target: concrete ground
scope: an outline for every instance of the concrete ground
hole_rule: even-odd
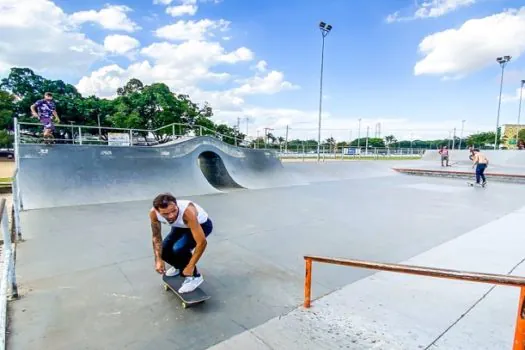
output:
[[[299,308],[281,317],[277,317],[257,327],[210,348],[210,350],[245,349],[263,350],[280,349],[292,350],[345,348],[350,349],[389,349],[393,350],[414,349],[512,349],[519,296],[519,288],[407,275],[388,272],[379,272],[313,302],[310,309]],[[525,276],[523,249],[525,238],[520,230],[516,230],[525,219],[525,207],[403,262],[410,265],[439,267],[453,269]],[[312,276],[315,281],[318,264],[314,263]]]
[[[189,309],[182,309],[177,296],[163,290],[160,277],[154,270],[149,226],[147,212],[151,205],[149,201],[36,210],[22,213],[22,227],[26,241],[18,245],[17,272],[22,298],[10,304],[12,319],[9,349],[146,349],[159,348],[182,349],[205,349],[296,309],[302,303],[304,270],[303,254],[311,254],[395,262],[404,261],[492,222],[522,207],[525,188],[506,183],[492,183],[485,189],[467,187],[464,180],[413,177],[389,174],[384,177],[360,178],[254,191],[244,190],[224,194],[190,197],[209,212],[215,225],[206,253],[199,265],[207,282],[201,287],[213,297],[205,303]],[[318,298],[371,275],[372,271],[319,265],[314,268],[313,298]],[[433,333],[444,324],[430,322],[413,331]],[[458,303],[443,303],[439,309],[457,311]],[[444,255],[442,260],[436,259],[433,265],[440,266],[450,257]],[[492,254],[507,255],[507,245]],[[396,298],[383,294],[384,301]],[[475,243],[462,249],[476,249]],[[366,317],[366,306],[361,311]]]

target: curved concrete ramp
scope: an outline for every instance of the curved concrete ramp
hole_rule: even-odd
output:
[[[211,137],[198,137],[177,144],[164,147],[125,147],[82,145],[54,145],[20,144],[20,183],[23,209],[31,209],[86,204],[94,204],[151,199],[160,192],[170,191],[180,196],[216,193],[229,188],[262,188],[278,185],[289,185],[297,182],[293,177],[285,175],[280,160],[271,152],[263,150],[244,149],[231,146]]]

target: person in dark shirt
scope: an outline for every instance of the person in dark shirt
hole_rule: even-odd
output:
[[[53,100],[53,95],[49,92],[44,93],[44,98],[37,101],[31,106],[31,110],[32,116],[38,118],[42,124],[44,128],[44,141],[47,142],[46,138],[47,139],[52,138],[55,127],[53,123],[53,118],[60,122],[60,120],[56,111],[56,106]]]

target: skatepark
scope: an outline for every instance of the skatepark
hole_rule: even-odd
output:
[[[303,308],[305,280],[305,255],[394,263],[504,275],[525,276],[521,225],[525,216],[524,195],[525,153],[506,151],[486,152],[492,163],[487,171],[488,188],[467,187],[464,173],[473,177],[466,151],[451,152],[451,168],[443,169],[434,153],[429,151],[419,160],[347,160],[328,162],[282,162],[273,151],[233,147],[211,137],[199,137],[164,147],[123,147],[99,145],[64,145],[18,144],[18,183],[21,205],[20,224],[24,240],[16,245],[16,273],[20,298],[9,302],[7,349],[339,349],[512,349],[520,292],[519,288],[410,275],[318,263],[312,265],[311,308]],[[148,213],[154,195],[169,191],[179,198],[191,199],[206,209],[215,225],[199,267],[206,282],[200,287],[212,297],[204,303],[184,310],[177,296],[163,289],[161,276],[155,272]],[[420,169],[417,175],[402,169]],[[439,176],[429,176],[428,171],[438,172]]]

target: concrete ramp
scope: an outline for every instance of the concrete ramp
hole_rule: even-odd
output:
[[[211,137],[196,137],[176,144],[160,147],[127,147],[88,145],[58,145],[20,144],[20,182],[23,210],[31,209],[146,200],[151,200],[157,193],[168,191],[180,196],[200,195],[225,192],[235,189],[260,189],[312,184],[310,183],[397,175],[390,168],[391,162],[352,161],[309,163],[289,163],[284,166],[273,151],[234,147]]]
[[[293,179],[281,175],[284,167],[274,153],[262,150],[251,150],[234,147],[210,137],[200,137],[164,147],[125,147],[82,145],[52,145],[20,144],[20,179],[22,202],[24,210],[86,204],[94,204],[152,199],[159,192],[170,191],[180,196],[217,193],[230,188],[256,188],[267,187],[276,181],[291,184]]]

